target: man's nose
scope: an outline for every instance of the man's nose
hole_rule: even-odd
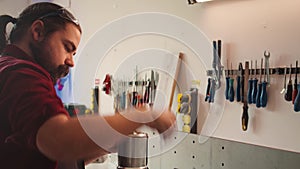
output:
[[[73,56],[69,56],[65,61],[65,64],[71,67],[74,67],[74,61]]]

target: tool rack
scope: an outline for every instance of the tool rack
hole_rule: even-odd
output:
[[[284,75],[285,68],[286,70],[287,68],[286,74],[289,74],[291,70],[291,74],[293,74],[300,73],[300,68],[298,67],[296,71],[296,67],[291,67],[293,68],[287,67],[278,67],[276,68],[269,68],[269,74],[272,75]],[[262,70],[262,74],[264,74],[266,72],[264,68],[262,69],[249,69],[251,75],[256,75],[260,75],[260,71]],[[230,75],[238,75],[238,71],[240,70],[234,69],[225,69],[224,72],[230,72]],[[213,77],[215,73],[214,74],[214,70],[207,70],[207,76],[209,76]],[[244,70],[243,68],[242,75],[246,74],[245,73]],[[255,73],[256,71],[256,74]]]
[[[213,55],[212,68],[211,70],[207,70],[208,82],[206,93],[205,101],[209,103],[214,103],[215,92],[221,87],[221,79],[223,76],[227,79],[224,79],[225,85],[225,97],[227,101],[234,102],[235,100],[235,94],[236,96],[236,101],[244,104],[243,108],[242,121],[242,128],[245,132],[247,129],[249,116],[248,115],[248,104],[255,104],[257,108],[266,108],[268,100],[267,86],[270,86],[270,75],[285,75],[284,86],[281,92],[283,94],[284,92],[284,99],[289,102],[292,101],[292,104],[294,104],[294,111],[299,113],[300,109],[300,102],[299,104],[300,96],[300,85],[297,81],[297,75],[300,71],[298,65],[298,61],[296,61],[296,67],[290,66],[270,68],[269,65],[270,52],[265,50],[264,54],[264,58],[261,59],[261,64],[260,68],[257,68],[257,61],[255,61],[255,69],[252,68],[252,60],[251,63],[251,67],[249,67],[249,61],[245,61],[245,68],[243,68],[243,63],[239,63],[238,69],[232,69],[232,62],[231,65],[231,70],[227,64],[227,69],[224,69],[224,67],[221,63],[221,51],[220,53],[221,46],[221,42],[222,41],[218,40],[218,49],[216,46],[216,41],[213,41]],[[292,84],[291,75],[296,74],[294,84]],[[286,83],[286,75],[290,75],[288,86]],[[234,83],[235,79],[237,81],[236,90]],[[265,64],[263,69],[263,61],[265,57]],[[259,84],[257,77],[259,74]],[[237,75],[236,79],[232,78]],[[253,75],[255,77],[253,80]],[[262,78],[264,79],[262,82]]]

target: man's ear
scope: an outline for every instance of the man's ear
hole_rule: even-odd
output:
[[[41,20],[37,20],[32,23],[30,31],[31,31],[32,36],[33,40],[40,41],[42,41],[44,37],[44,24]]]

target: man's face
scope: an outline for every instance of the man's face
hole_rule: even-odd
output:
[[[69,68],[74,66],[74,62],[73,57],[76,53],[76,51],[80,41],[81,34],[75,25],[68,23],[70,24],[66,24],[65,29],[52,33],[44,38],[39,42],[34,43],[34,45],[31,45],[31,49],[34,56],[33,56],[41,66],[43,66],[51,75],[55,83],[59,78],[66,76],[69,72]]]

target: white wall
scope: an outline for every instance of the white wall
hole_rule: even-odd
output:
[[[260,60],[265,50],[271,51],[270,67],[276,67],[288,65],[292,63],[295,65],[295,60],[300,58],[297,46],[300,44],[300,21],[298,17],[300,13],[300,1],[294,0],[259,0],[217,0],[213,2],[188,6],[186,0],[166,0],[162,1],[154,0],[133,0],[127,1],[116,0],[97,2],[93,1],[77,2],[72,3],[72,8],[78,15],[83,24],[85,33],[83,41],[87,39],[100,28],[104,25],[109,23],[113,20],[127,15],[142,12],[160,12],[172,14],[185,19],[196,25],[210,40],[220,39],[224,42],[223,51],[223,62],[226,66],[225,58],[232,62],[235,69],[239,63],[251,60]],[[250,120],[248,132],[242,132],[241,125],[242,104],[225,102],[223,116],[213,136],[233,140],[276,148],[300,152],[300,136],[297,131],[300,126],[300,115],[294,112],[291,104],[284,101],[283,97],[280,93],[283,83],[282,76],[273,76],[271,80],[272,86],[268,88],[269,100],[267,108],[263,109],[258,109],[252,105],[249,107]],[[114,51],[109,51],[108,56],[123,57],[140,49],[151,47],[157,47],[165,49],[175,54],[182,50],[194,59],[193,53],[181,44],[174,44],[174,41],[165,41],[150,39],[145,38],[139,41],[134,41],[117,46]],[[202,100],[204,99],[206,81],[205,72],[197,70],[201,75],[202,84],[201,88]],[[207,103],[201,102],[201,109],[206,111],[199,114],[206,116],[209,109]]]
[[[171,14],[185,19],[193,24],[203,32],[210,40],[221,39],[223,43],[223,64],[227,65],[225,59],[231,61],[236,69],[239,62],[243,62],[247,60],[259,60],[263,55],[264,50],[269,50],[271,54],[270,67],[285,66],[291,64],[295,65],[295,60],[300,58],[299,46],[300,42],[300,1],[296,0],[218,0],[208,3],[189,6],[185,0],[127,0],[97,1],[92,0],[78,1],[73,0],[71,4],[71,9],[80,19],[84,31],[80,51],[77,60],[82,61],[77,63],[78,67],[89,67],[81,57],[94,57],[91,55],[97,55],[97,51],[86,51],[87,45],[98,46],[88,41],[97,35],[96,32],[105,25],[111,23],[111,21],[127,15],[143,12],[161,12]],[[283,76],[272,76],[270,89],[268,87],[269,101],[266,109],[258,109],[251,104],[249,109],[250,119],[248,132],[243,132],[241,128],[241,122],[242,104],[225,102],[220,98],[218,103],[221,108],[218,117],[209,122],[208,126],[214,131],[213,136],[243,142],[292,151],[300,152],[300,136],[298,130],[300,126],[300,115],[294,112],[291,104],[284,101],[280,92],[283,85]],[[114,72],[120,63],[125,57],[143,49],[156,48],[163,49],[175,55],[180,51],[186,53],[188,57],[186,61],[201,81],[201,91],[200,113],[201,117],[209,116],[209,111],[219,105],[209,105],[203,101],[206,87],[206,74],[203,68],[208,66],[205,61],[195,65],[194,62],[198,63],[196,54],[189,48],[176,40],[156,35],[145,35],[132,37],[113,46],[106,54],[105,59],[101,60],[100,69],[92,75],[103,79],[105,73]],[[87,80],[83,72],[75,72],[75,79],[81,78],[75,81],[75,89],[79,101],[89,105],[90,92],[79,90],[85,86],[89,88],[93,85],[93,81]],[[16,14],[24,4],[19,7],[2,0],[0,6],[2,13],[12,11]],[[110,109],[112,104],[104,104],[104,109]],[[220,91],[220,97],[225,95]],[[93,62],[100,62],[98,59]]]

